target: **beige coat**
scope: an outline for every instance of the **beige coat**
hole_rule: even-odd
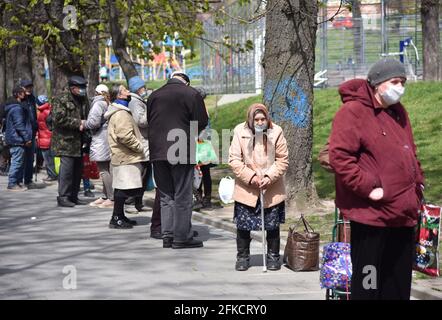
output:
[[[141,133],[132,116],[128,108],[119,104],[113,103],[108,108],[108,110],[105,114],[105,118],[108,119],[108,139],[111,152],[111,161],[112,165],[124,165],[138,163],[147,161],[144,152]]]
[[[267,157],[265,154],[263,140],[256,138],[255,145],[253,149],[253,133],[247,126],[246,122],[235,126],[233,140],[229,152],[229,164],[235,175],[234,200],[241,203],[252,207],[256,206],[259,195],[259,188],[255,187],[250,184],[253,176],[262,174],[269,177],[271,181],[264,194],[264,207],[267,208],[274,206],[282,202],[286,199],[284,176],[288,166],[288,154],[287,143],[280,126],[273,124],[273,128],[268,130],[268,144]]]

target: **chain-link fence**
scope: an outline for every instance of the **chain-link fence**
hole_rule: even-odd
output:
[[[205,39],[201,44],[201,56],[203,85],[209,93],[254,93],[262,88],[263,72],[261,62],[264,51],[265,19],[260,19],[253,23],[244,23],[256,14],[260,1],[251,1],[251,3],[241,6],[235,3],[225,7],[226,14],[222,17],[226,22],[222,25],[216,25],[213,16],[204,21]],[[253,44],[253,50],[246,50],[247,41]]]
[[[407,0],[395,1],[381,0],[375,1],[360,1],[359,14],[356,18],[354,13],[344,10],[333,20],[319,25],[317,33],[316,58],[316,72],[323,72],[327,81],[317,81],[318,85],[334,86],[349,78],[360,77],[365,77],[370,66],[382,56],[392,56],[402,61],[406,66],[409,77],[416,80],[422,77],[422,34],[420,10],[420,0]],[[320,21],[327,21],[333,13],[333,10],[337,10],[339,1],[331,1],[323,0],[324,6],[321,6]]]
[[[358,8],[353,4],[352,12],[340,6],[341,0],[322,0],[318,17],[315,69],[317,76],[315,82],[316,87],[335,86],[346,80],[358,77],[366,77],[369,67],[383,56],[392,56],[402,61],[406,66],[409,78],[416,80],[422,78],[422,32],[420,8],[421,0],[361,0]],[[211,18],[204,22],[206,40],[201,44],[201,55],[204,86],[212,93],[241,93],[256,92],[262,89],[263,81],[263,70],[261,64],[264,48],[265,19],[263,18],[253,23],[242,23],[233,17],[242,17],[246,19],[253,15],[261,1],[255,0],[245,6],[239,6],[236,2],[226,7],[226,23],[222,26],[216,25]],[[248,40],[253,41],[254,51],[237,52],[232,48],[228,48],[220,42],[227,36],[230,45],[243,44]],[[338,12],[332,21],[327,21]]]

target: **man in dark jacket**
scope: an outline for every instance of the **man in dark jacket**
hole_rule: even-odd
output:
[[[88,203],[79,199],[78,196],[82,175],[82,147],[84,140],[84,124],[89,111],[89,105],[86,93],[87,82],[82,76],[73,76],[68,79],[69,89],[53,101],[51,114],[53,127],[51,146],[54,156],[60,156],[59,182],[57,202],[59,206],[66,207],[73,207],[77,205]]]
[[[28,189],[36,189],[40,187],[32,181],[33,173],[33,169],[34,157],[36,148],[35,141],[36,134],[38,130],[37,118],[36,105],[36,99],[33,93],[33,81],[26,79],[20,82],[20,86],[24,88],[25,92],[25,99],[21,102],[28,111],[32,128],[32,142],[30,146],[25,147],[25,153],[24,157],[25,161],[24,168],[24,182]]]
[[[404,92],[406,73],[403,64],[393,59],[382,59],[371,67],[367,80],[355,79],[342,84],[339,90],[344,104],[337,113],[333,122],[329,149],[330,163],[335,172],[336,184],[336,204],[346,219],[351,221],[351,254],[353,269],[351,284],[352,299],[409,299],[411,287],[412,263],[414,247],[414,227],[417,222],[424,180],[423,173],[416,155],[416,148],[407,112],[399,101]]]
[[[148,134],[150,157],[154,167],[154,177],[160,192],[161,212],[161,221],[163,241],[163,247],[167,248],[171,247],[176,249],[202,247],[204,243],[193,239],[193,233],[191,229],[192,201],[192,186],[195,157],[195,139],[208,123],[208,117],[204,102],[198,91],[189,86],[190,81],[187,75],[181,72],[174,72],[167,84],[151,94],[147,102]]]
[[[28,108],[21,103],[25,98],[25,90],[21,87],[16,87],[13,91],[13,98],[7,101],[5,105],[5,115],[6,119],[5,126],[5,143],[9,146],[11,157],[11,163],[9,171],[9,179],[7,189],[11,191],[24,191],[28,189],[20,184],[23,180],[25,155],[25,149],[30,147],[32,143],[32,132],[31,117]]]

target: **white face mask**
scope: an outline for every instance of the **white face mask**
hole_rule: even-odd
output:
[[[398,103],[403,95],[406,89],[402,86],[389,85],[387,89],[381,94],[380,95],[384,101],[388,106]]]
[[[267,129],[267,123],[266,123],[262,125],[256,125],[254,126],[255,132],[256,133],[260,133],[265,132],[263,131]]]

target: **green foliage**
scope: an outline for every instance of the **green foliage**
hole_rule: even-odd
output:
[[[440,159],[442,147],[442,110],[441,106],[442,94],[440,82],[421,82],[417,83],[409,83],[406,88],[406,92],[402,101],[410,117],[417,147],[418,156],[421,162],[426,178],[426,186],[425,193],[426,199],[430,202],[442,205],[442,163]],[[330,133],[332,120],[341,103],[337,88],[314,90],[314,100],[313,117],[314,124],[313,131],[313,170],[315,186],[320,198],[334,199],[334,176],[321,168],[317,159],[320,148],[324,145]],[[212,122],[212,128],[221,133],[221,129],[232,129],[236,124],[245,121],[247,108],[253,103],[262,101],[262,97],[259,96],[219,107],[217,111],[213,108],[209,110]]]
[[[38,47],[42,46],[44,42],[44,40],[42,36],[34,36],[33,39],[33,46]]]

